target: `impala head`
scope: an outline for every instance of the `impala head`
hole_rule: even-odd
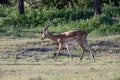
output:
[[[48,28],[50,24],[47,25],[47,26],[43,28],[43,33],[41,39],[42,40],[46,39],[47,37],[48,31],[47,27]]]

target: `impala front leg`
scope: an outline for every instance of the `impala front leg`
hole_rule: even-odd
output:
[[[62,44],[59,44],[59,47],[55,58],[54,63],[56,61],[61,49],[62,49]]]
[[[65,44],[65,45],[70,57],[70,62],[72,62],[73,58],[69,49],[69,46]]]
[[[79,60],[77,61],[80,62],[83,58],[85,50],[85,47],[84,47],[82,42],[80,40],[79,44],[82,50],[82,55],[81,55]]]

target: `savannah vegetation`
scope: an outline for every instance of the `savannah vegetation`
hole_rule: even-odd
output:
[[[24,13],[19,13],[18,2],[23,0],[1,0],[0,3],[0,80],[71,80],[120,80],[120,75],[119,77],[120,69],[120,14],[120,0],[102,0],[100,5],[101,11],[100,13],[95,13],[93,6],[95,0],[65,0],[66,2],[59,0],[60,1],[54,0],[24,0]],[[63,48],[60,55],[54,64],[53,61],[55,54],[58,48],[58,44],[48,39],[44,41],[40,41],[40,35],[41,37],[43,27],[47,25],[50,20],[51,24],[48,31],[54,34],[58,34],[62,32],[72,30],[74,29],[83,30],[89,33],[88,36],[88,42],[91,46],[91,47],[95,54],[96,61],[94,63],[88,51],[85,52],[84,59],[79,63],[77,63],[80,55],[81,55],[81,50],[79,46],[71,46],[72,56],[73,54],[73,59],[72,63],[70,63],[68,54],[65,48]]]

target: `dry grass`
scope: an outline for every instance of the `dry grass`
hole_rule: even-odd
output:
[[[0,58],[0,80],[120,80],[120,75],[119,77],[120,69],[120,36],[118,35],[114,36],[105,37],[93,38],[89,38],[89,41],[91,44],[92,49],[95,51],[96,55],[96,62],[93,62],[91,57],[86,53],[84,58],[82,62],[78,63],[77,62],[77,61],[79,57],[78,56],[74,57],[73,61],[71,64],[69,61],[69,57],[63,55],[59,57],[56,63],[53,63],[53,59],[52,56],[55,51],[57,45],[54,43],[49,42],[49,44],[48,45],[48,40],[42,43],[38,40],[40,39],[0,39],[0,53],[1,51]],[[79,53],[78,48],[74,48],[77,50],[75,51],[73,51]],[[18,59],[17,57],[16,59],[16,55],[19,51],[19,55],[17,55]],[[24,55],[27,53],[29,56]],[[62,52],[66,52],[64,50],[64,48]],[[24,54],[21,53],[23,52]],[[77,55],[79,54],[74,54]]]

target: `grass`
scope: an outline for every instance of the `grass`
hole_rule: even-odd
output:
[[[118,56],[114,55],[110,55],[106,57],[100,56],[102,57],[97,57],[97,61],[95,62],[90,61],[92,60],[86,60],[86,57],[85,60],[78,64],[79,63],[74,62],[70,64],[68,61],[64,61],[64,60],[59,62],[53,63],[50,60],[41,62],[39,63],[35,63],[15,64],[16,63],[10,64],[2,64],[1,69],[1,80],[70,80],[68,79],[75,80],[118,80],[120,79],[119,75],[120,71],[119,67],[120,65],[119,59],[120,61],[120,55]]]
[[[0,41],[0,80],[71,80],[69,79],[74,80],[120,80],[120,75],[119,77],[120,70],[119,65],[120,67],[120,51],[119,47],[120,43],[120,35],[114,35],[116,36],[98,37],[88,37],[89,43],[90,43],[92,48],[95,52],[96,62],[93,62],[91,56],[86,52],[83,60],[79,63],[77,63],[77,61],[79,57],[77,53],[80,53],[79,48],[73,48],[72,51],[74,54],[74,58],[72,63],[69,62],[69,57],[62,55],[59,56],[57,62],[53,63],[53,55],[57,48],[58,47],[57,44],[52,42],[48,40],[44,41],[41,43],[39,39],[35,39],[27,38],[17,39],[1,38]],[[64,53],[66,52],[64,48],[63,47],[62,53],[66,54]]]

